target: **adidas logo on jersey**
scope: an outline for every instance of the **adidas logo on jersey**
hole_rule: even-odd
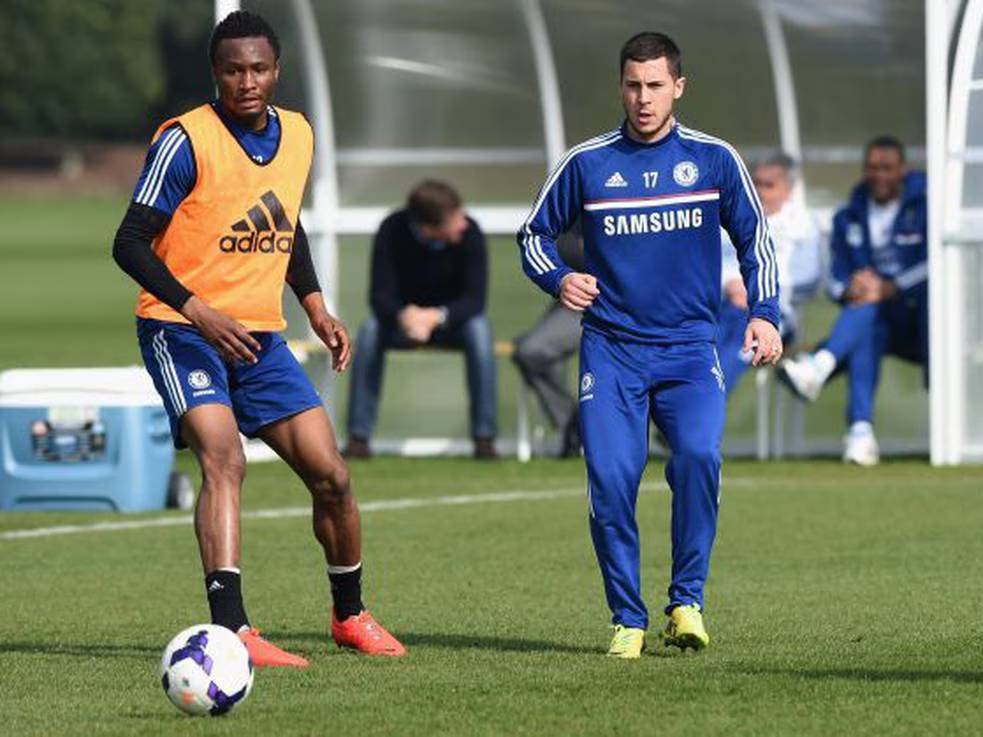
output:
[[[605,183],[605,187],[627,187],[628,183],[621,174],[621,173],[617,171],[607,179]]]
[[[292,253],[294,227],[288,219],[282,204],[272,190],[268,191],[260,197],[260,201],[248,210],[247,216],[231,225],[232,233],[219,239],[219,249],[226,254],[235,252],[244,253]]]

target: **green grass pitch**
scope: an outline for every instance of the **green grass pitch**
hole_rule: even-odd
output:
[[[701,655],[666,656],[655,639],[640,662],[611,661],[602,655],[611,632],[587,530],[582,468],[577,461],[483,464],[464,461],[377,459],[352,468],[362,503],[470,494],[473,503],[368,511],[364,515],[367,601],[377,616],[405,640],[411,654],[401,661],[371,660],[339,651],[328,641],[327,587],[323,564],[304,517],[244,521],[244,584],[249,614],[273,639],[311,657],[308,671],[259,671],[250,700],[228,718],[196,721],[179,714],[165,699],[154,674],[160,650],[177,630],[208,617],[190,525],[0,541],[0,700],[4,734],[307,734],[918,735],[978,734],[983,720],[983,620],[980,615],[981,529],[979,469],[938,472],[916,462],[897,462],[871,472],[833,464],[726,464],[720,531],[708,593],[707,623],[714,642]],[[643,582],[656,627],[667,581],[669,499],[654,461],[638,506],[644,549]],[[303,506],[305,492],[280,463],[250,466],[245,510]],[[0,515],[1,530],[106,519],[90,515]],[[480,494],[552,490],[560,493],[509,501],[480,501]]]
[[[471,735],[973,735],[983,733],[983,521],[981,468],[937,471],[918,461],[892,462],[870,471],[833,463],[725,463],[721,526],[708,593],[709,650],[697,656],[664,654],[655,639],[641,662],[613,662],[602,656],[611,632],[587,529],[583,466],[578,461],[480,464],[465,461],[378,459],[352,466],[357,493],[363,504],[367,600],[376,615],[406,642],[411,655],[399,662],[364,659],[336,650],[328,639],[327,583],[323,563],[304,514],[244,520],[244,584],[250,616],[271,638],[312,658],[309,671],[260,671],[250,700],[226,719],[192,720],[172,709],[155,678],[162,646],[181,628],[208,618],[191,525],[17,539],[2,537],[14,530],[121,520],[114,515],[0,513],[0,734]],[[134,289],[107,258],[123,201],[0,201],[5,227],[0,244],[0,367],[128,364],[138,361],[130,313]],[[388,370],[401,381],[386,394],[381,429],[394,436],[425,424],[429,434],[465,434],[463,402],[441,399],[464,389],[460,366],[444,359],[397,358]],[[668,496],[653,460],[640,501],[645,592],[657,627],[668,575]],[[493,241],[492,316],[498,338],[509,338],[535,319],[544,304],[520,276],[508,239]],[[244,496],[244,511],[305,507],[305,492],[281,463],[251,465]],[[895,364],[886,371],[882,392],[893,428],[908,434],[924,423],[917,375]],[[365,266],[356,242],[342,246],[341,313],[354,328],[364,313]],[[809,413],[810,430],[839,433],[842,396],[838,389]],[[733,407],[728,432],[750,432],[754,391],[747,381]],[[511,421],[514,370],[501,365],[503,427]],[[831,313],[819,306],[809,317],[818,332]],[[343,417],[344,381],[337,411]]]

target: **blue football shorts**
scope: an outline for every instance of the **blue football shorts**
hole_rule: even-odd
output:
[[[250,334],[261,344],[255,365],[244,362],[227,363],[213,346],[191,325],[141,318],[137,318],[137,332],[143,360],[167,411],[175,448],[188,447],[181,436],[180,420],[189,409],[206,404],[222,404],[232,408],[241,432],[252,439],[265,426],[322,404],[321,400],[303,368],[292,354],[283,338],[276,332],[254,332]]]

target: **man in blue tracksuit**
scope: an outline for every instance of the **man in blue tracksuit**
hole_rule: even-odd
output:
[[[641,33],[628,40],[621,52],[621,90],[626,119],[621,127],[575,146],[549,175],[517,237],[525,272],[538,286],[570,308],[583,312],[579,406],[587,467],[590,529],[616,631],[608,655],[631,658],[641,655],[649,616],[641,595],[639,538],[635,515],[638,487],[647,459],[647,426],[650,413],[673,451],[665,472],[672,491],[672,576],[664,637],[666,644],[700,649],[709,642],[702,620],[703,594],[716,527],[720,476],[719,448],[725,417],[724,379],[715,350],[716,318],[720,304],[721,226],[728,232],[736,247],[747,289],[750,314],[744,347],[754,349],[754,364],[777,361],[781,353],[777,265],[765,218],[744,164],[729,144],[676,123],[672,105],[684,92],[679,49],[671,39],[660,33]],[[584,274],[572,271],[558,256],[554,240],[580,217],[587,263]]]
[[[924,173],[906,170],[904,145],[894,136],[881,136],[868,143],[865,154],[863,181],[855,187],[850,200],[834,217],[831,243],[832,259],[830,293],[844,307],[821,349],[781,363],[779,377],[802,398],[815,401],[826,381],[840,369],[847,373],[849,386],[844,461],[869,466],[879,462],[879,448],[873,432],[874,399],[882,356],[889,354],[921,364],[927,371],[928,351],[927,228],[926,179]]]

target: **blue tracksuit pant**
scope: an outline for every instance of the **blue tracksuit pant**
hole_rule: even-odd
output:
[[[884,355],[893,355],[925,366],[927,383],[928,348],[928,327],[927,294],[923,293],[915,297],[859,306],[845,306],[834,324],[830,336],[823,346],[836,357],[838,366],[847,372],[849,387],[847,423],[862,421],[874,422],[874,402],[881,360]]]
[[[716,527],[721,463],[719,451],[725,416],[725,396],[721,369],[713,343],[649,344],[620,341],[585,327],[581,344],[580,421],[588,474],[589,520],[591,533],[614,623],[643,628],[648,626],[648,613],[641,594],[639,537],[635,514],[639,483],[647,461],[649,415],[668,441],[672,453],[664,472],[672,492],[672,579],[669,588],[669,607],[692,603],[703,605],[703,594]]]

